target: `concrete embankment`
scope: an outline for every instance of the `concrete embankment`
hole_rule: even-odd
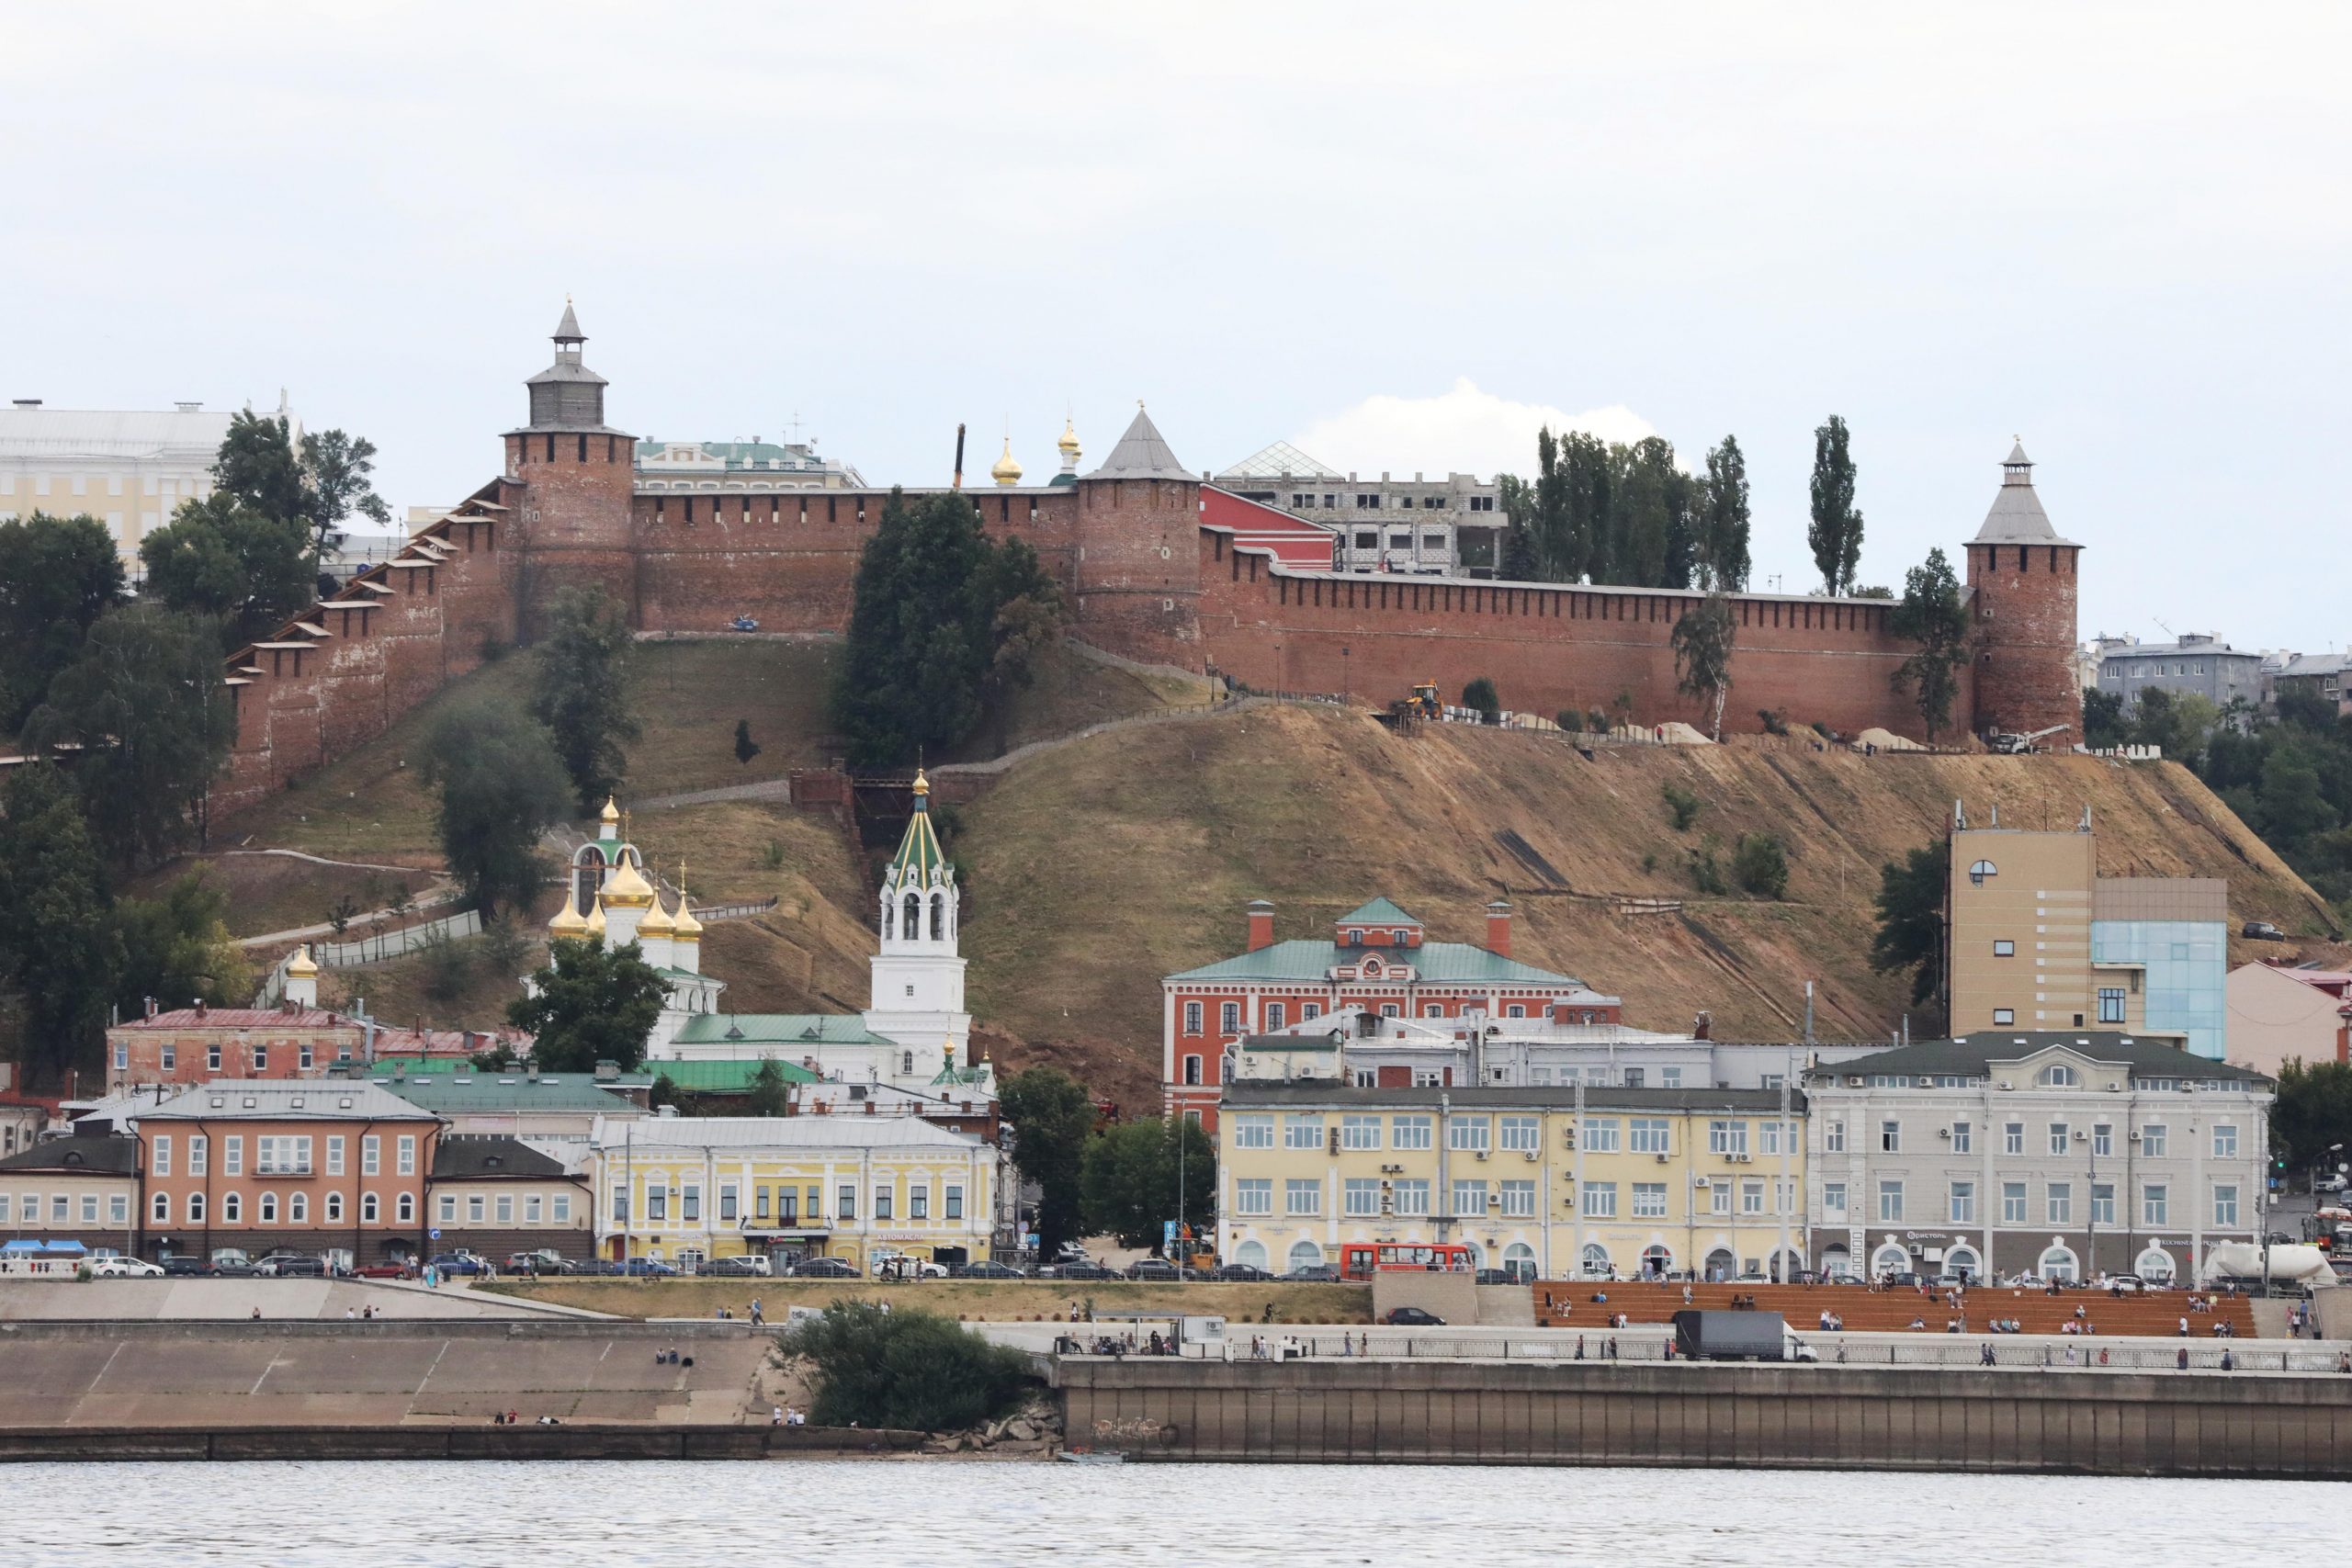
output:
[[[914,1451],[927,1440],[925,1433],[804,1427],[566,1425],[558,1426],[195,1427],[0,1429],[0,1462],[58,1461],[453,1460],[748,1460]]]
[[[1143,1459],[1217,1461],[1746,1466],[2343,1480],[2352,1475],[2352,1380],[2282,1375],[2077,1373],[1865,1367],[1338,1361],[1229,1363],[1149,1359],[1063,1359],[1054,1365],[1069,1440]]]

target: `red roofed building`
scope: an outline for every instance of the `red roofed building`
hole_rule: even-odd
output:
[[[1235,544],[1268,549],[1283,566],[1298,570],[1328,572],[1334,570],[1334,546],[1337,536],[1333,529],[1208,484],[1201,488],[1201,521],[1204,525],[1231,531]]]

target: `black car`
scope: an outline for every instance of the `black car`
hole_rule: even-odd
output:
[[[1293,1269],[1280,1276],[1280,1280],[1290,1282],[1329,1282],[1338,1280],[1340,1277],[1337,1269],[1331,1265],[1310,1265]]]
[[[1400,1306],[1391,1310],[1384,1320],[1390,1325],[1401,1326],[1443,1326],[1445,1320],[1423,1309],[1410,1306]]]
[[[1163,1259],[1155,1258],[1144,1258],[1132,1262],[1125,1271],[1125,1277],[1131,1280],[1172,1281],[1179,1278],[1178,1268]]]
[[[1244,1282],[1261,1282],[1271,1280],[1273,1277],[1267,1269],[1251,1265],[1233,1264],[1221,1267],[1215,1271],[1213,1278],[1221,1281]]]
[[[857,1279],[861,1277],[856,1268],[844,1259],[831,1258],[818,1258],[805,1260],[793,1268],[791,1275],[797,1278]]]
[[[201,1258],[191,1257],[172,1257],[163,1260],[162,1266],[167,1277],[205,1277],[212,1275],[217,1271]]]
[[[290,1258],[281,1258],[275,1263],[275,1276],[280,1278],[305,1277],[326,1278],[330,1271],[324,1258],[310,1256],[298,1256]]]
[[[1027,1277],[1021,1269],[991,1259],[966,1264],[956,1271],[956,1278],[970,1279],[1019,1280]]]
[[[704,1266],[700,1272],[707,1276],[733,1277],[767,1277],[768,1270],[760,1265],[765,1260],[739,1256],[716,1259]]]
[[[1057,1265],[1054,1277],[1065,1280],[1104,1280],[1121,1278],[1118,1271],[1092,1260],[1085,1260]]]

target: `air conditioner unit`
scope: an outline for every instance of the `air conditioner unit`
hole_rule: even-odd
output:
[[[1851,1088],[1860,1088],[1864,1087],[1864,1080],[1862,1077],[1857,1076],[1849,1076],[1846,1079],[1846,1086]]]
[[[2106,1092],[2120,1092],[2122,1087],[2120,1083],[2110,1081],[2105,1087]]]
[[[1659,1153],[1654,1156],[1655,1162],[1661,1165],[1668,1163],[1669,1157],[1667,1154]]]
[[[1537,1152],[1532,1150],[1522,1151],[1522,1158],[1529,1162],[1535,1162],[1538,1157]]]
[[[1731,1156],[1733,1163],[1741,1164],[1750,1163],[1752,1156],[1746,1153],[1738,1153]]]
[[[1476,1160],[1480,1162],[1486,1162],[1489,1157],[1489,1152],[1486,1150],[1479,1150],[1475,1152]]]
[[[1487,1199],[1488,1208],[1498,1208],[1500,1204],[1500,1196],[1498,1192],[1489,1194]]]

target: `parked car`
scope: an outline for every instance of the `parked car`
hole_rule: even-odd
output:
[[[381,1279],[405,1280],[413,1277],[413,1266],[401,1261],[384,1261],[359,1267],[353,1271],[356,1278],[375,1280]]]
[[[313,1278],[326,1278],[332,1273],[325,1259],[315,1256],[296,1255],[277,1258],[273,1271],[275,1276],[281,1278],[305,1277]]]
[[[567,1262],[563,1270],[567,1275],[605,1277],[619,1275],[623,1269],[617,1261],[606,1258],[590,1258],[582,1260]]]
[[[1125,1278],[1131,1280],[1172,1281],[1180,1278],[1176,1266],[1164,1259],[1157,1258],[1144,1258],[1132,1262],[1125,1271]]]
[[[485,1260],[469,1253],[459,1252],[434,1256],[429,1260],[430,1265],[443,1277],[467,1276],[478,1276],[485,1272],[488,1266]]]
[[[88,1266],[92,1278],[162,1278],[165,1272],[164,1269],[155,1264],[129,1257],[117,1256],[97,1258]]]
[[[956,1277],[970,1279],[1020,1280],[1027,1277],[1020,1269],[992,1259],[965,1264]]]
[[[2282,930],[2269,921],[2249,920],[2243,925],[2241,934],[2245,939],[2261,941],[2282,942],[2288,939]]]
[[[817,1258],[804,1260],[790,1270],[792,1276],[798,1278],[838,1279],[859,1279],[860,1275],[855,1266],[844,1259],[836,1258]]]
[[[621,1267],[622,1272],[628,1277],[640,1278],[667,1278],[678,1276],[679,1270],[673,1266],[657,1259],[640,1257],[628,1258]]]
[[[254,1260],[253,1266],[256,1273],[264,1277],[274,1277],[277,1275],[282,1265],[296,1258],[300,1255],[288,1251],[277,1251]]]
[[[705,1275],[718,1277],[766,1277],[772,1272],[769,1259],[763,1256],[744,1255],[717,1258],[705,1265],[701,1271]]]
[[[209,1272],[220,1277],[257,1277],[261,1271],[246,1252],[235,1248],[215,1249],[211,1256]]]
[[[564,1271],[564,1260],[560,1255],[549,1248],[511,1253],[501,1266],[506,1272],[522,1275],[559,1274]]]
[[[1221,1281],[1252,1282],[1270,1281],[1273,1277],[1267,1269],[1252,1265],[1232,1264],[1221,1267],[1215,1271],[1214,1278]]]
[[[2111,1292],[2120,1292],[2125,1293],[2139,1293],[2147,1292],[2152,1289],[2148,1282],[2137,1274],[2109,1275],[2103,1281],[2104,1287]]]
[[[1064,1280],[1102,1280],[1120,1278],[1119,1271],[1089,1258],[1057,1265],[1053,1277]]]
[[[215,1272],[213,1266],[199,1258],[186,1256],[174,1256],[164,1260],[162,1267],[164,1274],[173,1277],[208,1277]]]
[[[1329,1282],[1338,1280],[1340,1276],[1336,1268],[1329,1265],[1309,1265],[1289,1270],[1277,1278],[1285,1282]]]
[[[1389,1325],[1400,1326],[1443,1326],[1446,1320],[1423,1309],[1410,1306],[1401,1306],[1391,1309],[1384,1320]]]

